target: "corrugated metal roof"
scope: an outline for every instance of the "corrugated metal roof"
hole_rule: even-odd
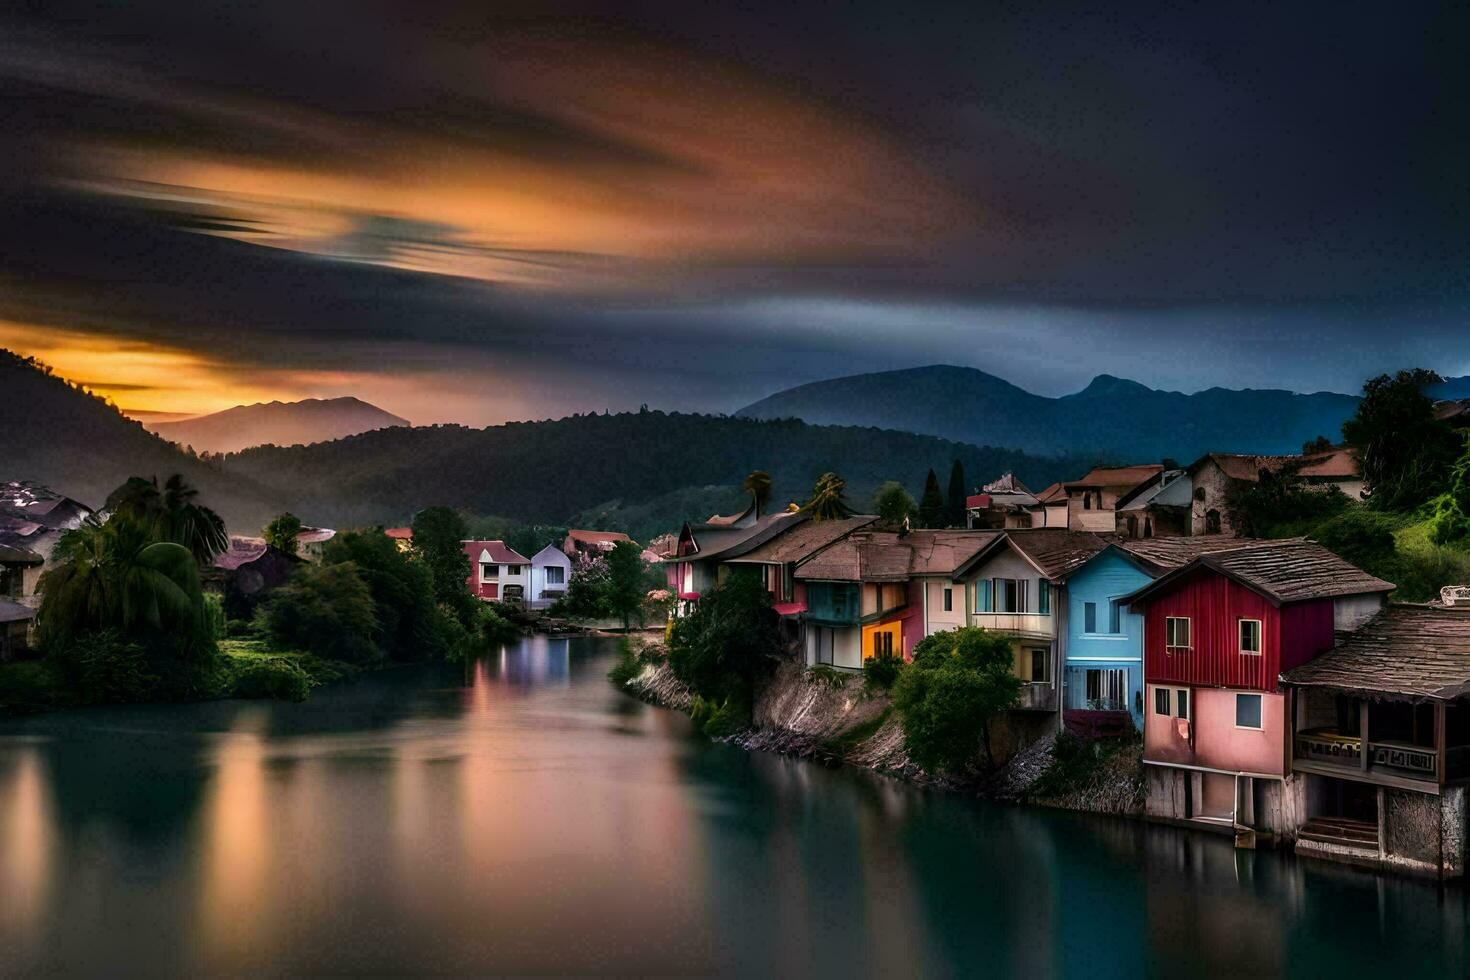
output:
[[[1340,645],[1310,662],[1282,673],[1281,681],[1298,686],[1321,687],[1414,700],[1450,700],[1470,695],[1470,609],[1400,604],[1391,604],[1379,615],[1346,637]]]

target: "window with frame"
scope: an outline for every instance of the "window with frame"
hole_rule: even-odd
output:
[[[893,651],[893,633],[889,632],[877,632],[873,634],[873,646],[872,655],[875,657],[880,656],[891,655]]]
[[[562,566],[556,565],[549,565],[545,567],[546,584],[551,585],[565,584],[565,570]]]
[[[507,565],[507,577],[519,577],[522,572],[522,566],[518,565]]]
[[[1097,612],[1096,603],[1092,602],[1083,602],[1084,617],[1084,632],[1089,634],[1096,633],[1097,629]]]
[[[1109,599],[1109,613],[1108,634],[1117,635],[1121,633],[1121,609],[1120,605],[1116,599]]]
[[[1175,617],[1171,616],[1165,618],[1165,645],[1167,649],[1189,649],[1191,645],[1191,620],[1187,617]]]
[[[993,591],[994,611],[1000,613],[1023,613],[1027,611],[1027,581],[1023,579],[997,578],[993,580]]]
[[[1240,654],[1258,655],[1262,654],[1262,620],[1242,619],[1238,621],[1239,645]]]
[[[499,575],[499,565],[490,563],[481,563],[481,581],[494,581],[498,579]]]
[[[1156,714],[1163,716],[1169,716],[1172,714],[1171,703],[1171,690],[1168,688],[1160,687],[1154,689],[1154,695],[1155,705],[1154,710]]]
[[[1030,652],[1030,682],[1035,683],[1045,683],[1048,679],[1048,667],[1049,659],[1047,650],[1042,648],[1032,648]]]
[[[1235,725],[1239,728],[1258,730],[1263,729],[1263,697],[1259,694],[1250,694],[1236,693],[1235,698]]]
[[[1190,718],[1190,693],[1189,689],[1181,688],[1175,690],[1176,713],[1176,717],[1182,718],[1186,720]]]
[[[943,602],[943,611],[948,612],[953,611],[953,589],[950,587],[945,587],[942,592]]]

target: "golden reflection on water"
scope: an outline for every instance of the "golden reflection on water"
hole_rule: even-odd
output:
[[[18,753],[14,766],[7,772],[0,771],[0,925],[7,934],[26,933],[40,920],[49,900],[54,853],[53,814],[42,763],[34,747],[25,747]]]
[[[267,923],[267,873],[274,856],[272,843],[277,833],[269,807],[264,764],[265,748],[260,734],[261,716],[258,711],[243,711],[230,732],[223,736],[213,755],[215,773],[199,819],[204,835],[201,872],[202,886],[198,907],[202,944],[216,953],[235,958],[260,942]]]

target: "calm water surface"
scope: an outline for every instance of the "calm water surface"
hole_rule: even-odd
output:
[[[1262,854],[1236,853],[1226,840],[1111,820],[993,805],[915,790],[894,782],[694,740],[683,717],[619,696],[604,679],[615,652],[609,641],[536,639],[466,669],[409,666],[319,692],[305,705],[238,703],[84,710],[0,724],[0,975],[68,970],[92,974],[305,973],[730,973],[793,976],[933,975],[1000,976],[1465,976],[1468,961],[1464,891]]]

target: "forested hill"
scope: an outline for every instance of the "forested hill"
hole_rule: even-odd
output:
[[[280,509],[269,493],[249,479],[188,455],[121,414],[115,407],[52,374],[46,367],[0,348],[0,481],[30,480],[42,483],[91,507],[100,507],[108,494],[130,476],[158,477],[160,482],[177,472],[200,490],[202,501],[223,515],[232,532],[253,534]]]
[[[782,391],[740,410],[737,415],[754,418],[798,418],[814,424],[873,425],[998,446],[1016,447],[1033,454],[1101,454],[1115,459],[1144,462],[1171,457],[1187,462],[1209,451],[1275,454],[1299,451],[1303,443],[1320,435],[1339,440],[1341,424],[1356,411],[1357,396],[1328,392],[1302,394],[1276,389],[1211,389],[1191,394],[1156,390],[1132,381],[1101,374],[1081,391],[1058,398],[1037,395],[972,367],[936,366],[852,376],[808,384]]]
[[[687,487],[734,487],[753,469],[765,469],[774,476],[774,501],[804,500],[821,472],[836,471],[848,481],[850,501],[862,507],[879,482],[897,478],[917,496],[931,466],[946,481],[952,460],[960,458],[972,486],[1010,469],[1035,488],[1085,471],[1088,461],[1044,459],[896,431],[645,411],[625,414],[575,416],[555,421],[513,423],[478,430],[454,426],[385,429],[311,446],[253,448],[224,458],[226,467],[244,478],[271,486],[307,522],[340,526],[405,520],[416,508],[437,503],[529,521],[561,521],[574,514],[653,500]],[[670,514],[668,520],[706,514]]]

